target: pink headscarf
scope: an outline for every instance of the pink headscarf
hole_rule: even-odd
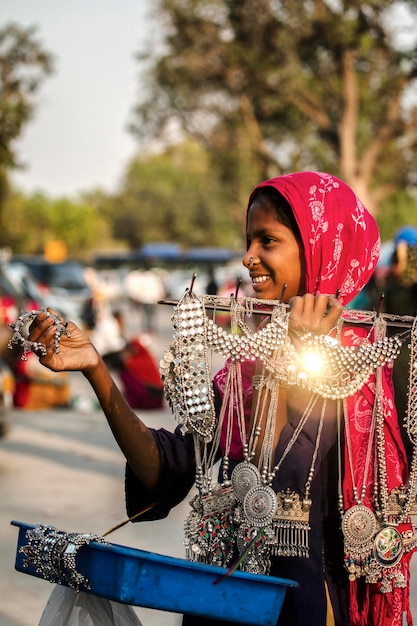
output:
[[[273,187],[287,200],[292,209],[300,231],[303,244],[306,270],[306,293],[314,293],[335,294],[338,290],[341,303],[346,304],[356,296],[369,280],[375,268],[380,252],[380,241],[378,227],[374,219],[348,185],[337,178],[328,174],[313,172],[299,172],[264,181],[256,187],[249,199],[249,208],[258,189],[265,187]]]

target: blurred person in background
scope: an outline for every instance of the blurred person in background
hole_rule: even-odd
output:
[[[150,349],[148,335],[126,338],[124,314],[120,311],[115,311],[112,317],[113,334],[117,331],[117,335],[122,344],[112,350],[107,351],[103,356],[104,360],[108,367],[116,371],[120,379],[124,397],[132,408],[144,410],[154,410],[161,409],[164,405],[163,383],[161,379],[156,361]]]
[[[405,226],[396,233],[394,242],[395,246],[391,261],[391,266],[387,275],[384,289],[385,295],[385,309],[387,312],[399,315],[415,315],[417,310],[417,227],[409,226]]]
[[[40,364],[38,359],[33,353],[29,353],[26,360],[20,359],[18,354],[14,354],[14,359],[9,359],[15,380],[13,398],[14,407],[29,410],[48,409],[50,408],[69,407],[71,400],[71,388],[68,373],[64,372],[47,372]]]
[[[209,270],[208,271],[208,282],[206,288],[206,293],[209,295],[217,295],[218,293],[218,281],[217,283],[214,267],[210,266]]]
[[[165,297],[165,291],[162,279],[157,272],[148,265],[144,270],[133,270],[129,272],[125,278],[125,286],[129,298],[138,311],[143,313],[142,330],[147,333],[153,334],[157,328],[157,303]]]
[[[395,245],[390,268],[385,280],[384,291],[384,298],[382,302],[383,309],[386,313],[415,316],[417,312],[417,228],[412,226],[404,226],[396,233],[394,241]],[[412,449],[408,438],[403,427],[403,419],[406,414],[408,398],[408,386],[409,382],[408,367],[410,355],[409,342],[404,342],[399,355],[394,363],[393,372],[393,379],[396,395],[396,403],[401,425],[408,458],[411,459]]]

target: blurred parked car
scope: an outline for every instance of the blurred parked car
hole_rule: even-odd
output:
[[[6,434],[10,424],[10,412],[13,406],[13,396],[15,384],[13,375],[7,363],[2,359],[0,359],[0,437],[2,437]]]
[[[13,281],[10,277],[4,266],[0,264],[0,437],[4,436],[7,431],[10,421],[10,412],[13,406],[13,396],[15,385],[15,381],[10,364],[10,358],[11,354],[7,345],[12,333],[8,325],[15,321],[23,309],[31,309],[39,307],[39,303],[20,286]]]
[[[4,263],[1,267],[1,272],[2,280],[8,282],[8,289],[11,294],[11,288],[14,292],[13,300],[15,300],[17,311],[13,313],[13,320],[6,320],[7,323],[14,321],[23,310],[32,310],[41,308],[43,300],[42,295],[36,283],[27,267],[19,264],[12,264]]]
[[[82,264],[74,260],[70,260],[58,263],[50,262],[41,256],[31,255],[15,255],[8,262],[10,269],[23,274],[23,268],[27,269],[31,278],[35,282],[42,299],[42,306],[51,307],[66,317],[82,327],[93,328],[95,324],[96,313],[93,293],[85,278]]]
[[[22,290],[18,289],[8,275],[3,266],[0,266],[0,323],[7,325],[15,321],[19,314],[21,309],[28,303]]]
[[[174,270],[164,278],[164,283],[168,299],[179,299],[191,285],[194,273],[196,274],[193,284],[193,289],[195,293],[202,294],[206,293],[206,290],[209,279],[209,270],[210,266],[202,267],[196,267]],[[248,275],[240,260],[236,260],[221,266],[214,267],[214,276],[219,289],[219,293],[226,284],[233,283],[234,287],[230,290],[232,294],[234,292],[239,280],[242,281],[241,288],[250,296],[251,289],[247,287]]]

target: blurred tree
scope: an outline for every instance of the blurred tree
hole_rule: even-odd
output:
[[[16,24],[9,24],[0,28],[0,246],[7,244],[7,234],[4,227],[4,204],[9,188],[8,180],[10,171],[20,165],[15,148],[14,143],[20,136],[25,126],[34,115],[35,107],[35,97],[45,77],[53,71],[53,60],[51,54],[45,50],[35,37],[36,27],[22,28]]]
[[[209,150],[214,163],[242,202],[253,184],[260,179],[287,171],[311,169],[326,170],[339,175],[353,187],[371,211],[376,211],[381,202],[396,190],[415,185],[417,178],[417,108],[414,93],[417,67],[415,27],[416,0],[315,0],[308,2],[291,0],[156,0],[154,7],[161,37],[152,52],[137,57],[147,65],[144,83],[148,89],[134,111],[131,128],[139,138],[156,137],[175,119],[186,134],[198,138]],[[399,22],[411,37],[395,28]]]
[[[122,181],[119,193],[113,197],[112,202],[102,205],[103,212],[113,220],[113,237],[127,241],[132,250],[147,242],[174,241],[184,246],[240,245],[244,242],[236,242],[236,223],[230,213],[224,209],[227,204],[224,186],[215,176],[209,165],[207,153],[194,142],[183,142],[166,148],[163,152],[143,154],[132,160]],[[239,219],[243,219],[244,211],[239,210]],[[238,232],[244,232],[240,223]]]
[[[392,239],[395,235],[398,229],[405,225],[417,226],[417,198],[405,190],[400,190],[385,200],[381,205],[378,214],[377,219],[380,230],[382,242]]]
[[[53,240],[62,240],[66,245],[69,255],[73,257],[88,260],[92,249],[96,247],[98,242],[106,241],[109,236],[110,228],[105,218],[94,204],[84,199],[74,201],[66,198],[50,199],[40,192],[27,197],[17,192],[11,192],[8,197],[5,219],[5,227],[7,235],[7,245],[15,253],[43,254],[46,242]]]
[[[49,239],[61,239],[66,243],[69,255],[74,257],[83,258],[89,257],[92,249],[96,247],[98,243],[106,240],[108,236],[108,228],[105,220],[97,209],[97,208],[82,200],[72,201],[66,198],[62,198],[53,201],[50,206],[49,235]]]

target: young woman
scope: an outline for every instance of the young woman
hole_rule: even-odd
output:
[[[223,475],[231,476],[240,463],[261,467],[267,458],[271,469],[262,476],[261,500],[269,496],[271,488],[283,502],[281,521],[275,513],[274,533],[257,537],[257,550],[251,550],[245,568],[299,581],[299,588],[288,590],[278,624],[284,626],[323,626],[327,624],[379,626],[401,623],[402,612],[408,608],[409,561],[412,550],[401,552],[401,559],[384,567],[373,558],[373,541],[379,528],[388,526],[387,495],[407,482],[406,459],[396,416],[388,364],[344,397],[343,386],[352,383],[342,370],[336,392],[325,397],[307,385],[294,383],[289,368],[275,377],[253,360],[241,363],[239,396],[244,416],[243,421],[229,394],[230,358],[213,381],[218,416],[227,414],[218,436]],[[351,346],[351,354],[371,337],[370,329],[338,324],[344,306],[359,293],[374,272],[380,245],[377,224],[350,188],[335,176],[314,172],[300,172],[265,181],[255,188],[249,199],[247,215],[247,252],[242,263],[248,268],[256,298],[267,302],[280,300],[288,304],[286,320],[288,342],[280,358],[287,364],[286,350],[296,358],[305,345],[313,344],[331,359],[332,346]],[[70,322],[71,337],[62,336],[58,354],[55,350],[55,321],[42,312],[32,324],[30,339],[45,344],[48,352],[40,360],[50,370],[81,370],[96,393],[114,435],[127,460],[126,487],[128,513],[132,515],[154,501],[159,503],[140,519],[159,519],[186,497],[196,478],[196,438],[177,427],[175,433],[147,428],[125,402],[105,366],[86,335]],[[287,553],[279,544],[288,520],[284,517],[302,502],[301,520]],[[236,555],[236,544],[247,546],[252,527],[243,522],[231,531],[231,555]],[[184,616],[184,624],[215,624],[213,620]],[[406,517],[399,515],[397,528],[409,530]],[[382,512],[376,504],[378,489],[384,492]],[[205,560],[218,559],[220,555],[208,547]],[[241,431],[246,432],[253,445],[247,458],[246,440]],[[196,540],[190,529],[189,544]],[[372,563],[373,577],[366,577]],[[261,325],[266,329],[269,318]],[[344,415],[345,429],[340,426]],[[341,526],[345,535],[344,547]]]

